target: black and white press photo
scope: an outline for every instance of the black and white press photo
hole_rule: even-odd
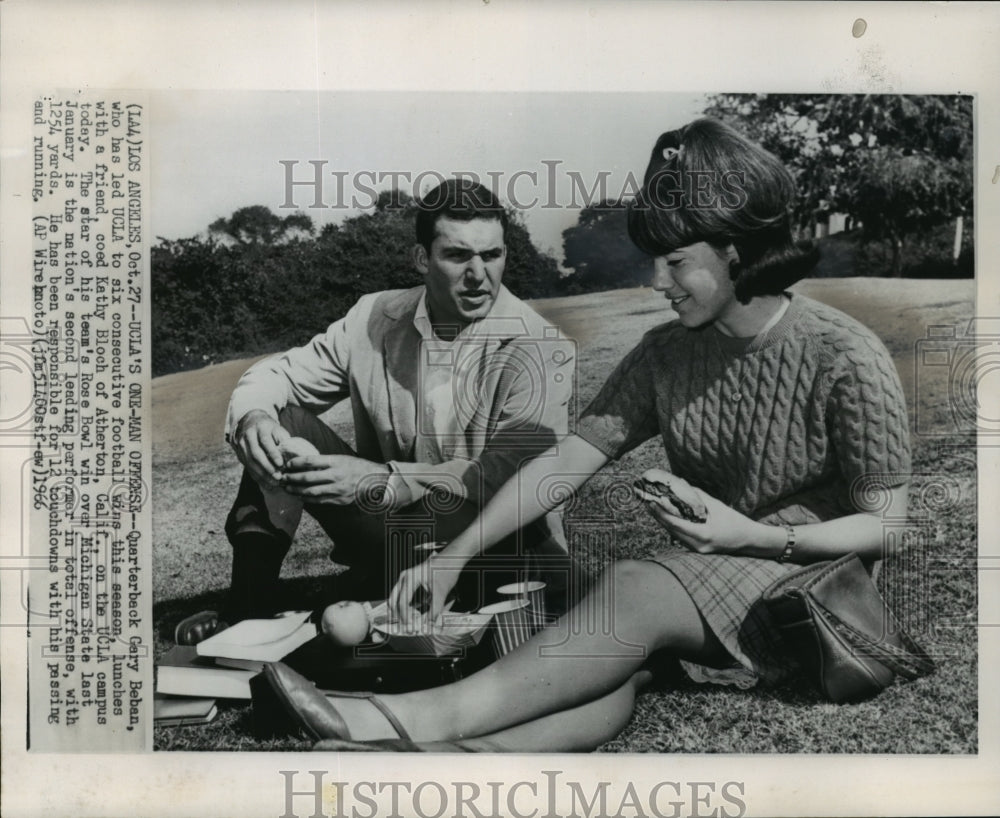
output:
[[[990,4],[523,2],[129,4],[10,0],[0,4],[0,585],[2,813],[6,816],[478,816],[737,818],[753,815],[994,814],[998,802],[997,637],[997,262],[997,15]]]
[[[185,650],[292,610],[312,613],[302,636],[252,666],[260,675],[208,725],[156,731],[158,749],[308,749],[421,752],[976,753],[976,634],[953,626],[976,617],[975,411],[966,394],[975,265],[972,197],[973,97],[960,95],[682,94],[426,94],[228,95],[226,118],[213,120],[222,98],[207,93],[157,105],[156,243],[152,248],[155,600],[157,652]],[[208,169],[190,148],[191,118],[201,115],[197,143],[232,162]],[[218,180],[193,207],[177,207],[193,174]],[[816,581],[810,608],[785,609]],[[799,626],[809,616],[830,643]]]

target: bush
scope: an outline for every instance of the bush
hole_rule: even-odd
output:
[[[626,205],[621,201],[602,201],[596,205],[586,207],[580,212],[577,223],[563,231],[565,266],[575,271],[562,282],[567,295],[646,285],[652,281],[653,266],[652,259],[637,248],[628,237]]]
[[[901,250],[901,276],[912,278],[968,278],[974,276],[974,244],[972,226],[967,223],[964,229],[961,250],[957,261],[953,260],[953,248],[955,225],[952,220],[908,237]],[[892,264],[892,249],[888,242],[872,241],[858,245],[855,255],[855,275],[876,277],[889,275]]]

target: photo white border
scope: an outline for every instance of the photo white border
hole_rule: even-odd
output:
[[[1000,315],[1000,249],[996,235],[1000,166],[1000,8],[989,4],[588,2],[580,4],[499,0],[412,3],[164,2],[6,0],[0,7],[0,147],[3,151],[0,221],[2,228],[0,299],[3,315],[30,315],[29,288],[20,286],[15,271],[30,271],[30,110],[35,93],[57,88],[567,91],[721,91],[975,93],[976,103],[978,308],[980,315]],[[641,793],[659,781],[745,781],[749,815],[990,814],[1000,809],[1000,709],[995,695],[1000,659],[1000,571],[982,571],[980,589],[980,639],[980,751],[976,757],[599,755],[595,756],[462,756],[460,766],[448,758],[401,755],[392,759],[391,778],[417,781],[461,777],[485,782],[499,777],[542,781],[541,770],[563,770],[567,779],[632,781]],[[388,774],[385,762],[361,755],[233,753],[153,753],[129,756],[52,756],[24,751],[24,633],[6,627],[2,630],[3,815],[280,816],[284,811],[283,769],[327,769],[329,780],[375,780]],[[998,555],[998,449],[983,448],[979,460],[980,553]],[[11,621],[20,597],[1,570],[0,622]],[[18,553],[5,520],[1,554]],[[862,38],[851,34],[858,17],[868,22]],[[309,815],[306,799],[297,800],[297,812]]]

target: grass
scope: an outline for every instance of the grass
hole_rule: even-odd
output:
[[[945,368],[929,370],[915,366],[915,345],[932,325],[962,325],[973,313],[972,281],[895,281],[863,279],[805,281],[795,288],[856,316],[879,333],[893,356],[910,404],[911,420],[942,433],[933,437],[913,436],[914,470],[908,550],[882,574],[883,591],[907,629],[939,658],[934,676],[891,688],[868,703],[833,706],[800,684],[753,691],[694,686],[665,662],[652,686],[639,697],[631,723],[616,739],[599,748],[604,752],[745,753],[975,753],[977,748],[976,557],[975,454],[971,446],[971,421],[953,418]],[[248,362],[235,362],[154,380],[154,609],[157,655],[169,646],[172,626],[182,615],[219,604],[228,582],[230,551],[221,528],[239,478],[239,465],[220,440],[225,407],[233,384]],[[581,409],[642,332],[668,318],[659,295],[640,289],[539,301],[535,307],[577,340],[579,347],[578,401]],[[641,515],[610,516],[604,494],[615,473],[630,475],[662,462],[662,446],[651,440],[585,486],[566,519],[572,550],[582,567],[592,575],[613,559],[646,557],[663,546],[662,528]],[[202,727],[156,729],[155,745],[158,750],[304,750],[309,744],[291,739],[263,742],[252,739],[248,706],[223,703],[215,723]],[[282,571],[290,597],[302,600],[317,595],[331,570],[325,536],[308,520]],[[597,546],[582,536],[596,525],[611,534]],[[334,412],[332,420],[342,431],[345,414]]]

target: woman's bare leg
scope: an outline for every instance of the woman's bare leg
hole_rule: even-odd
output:
[[[714,665],[728,656],[707,626],[687,592],[672,573],[653,562],[625,561],[609,566],[592,593],[558,622],[482,671],[448,686],[406,694],[380,696],[416,741],[447,740],[488,735],[605,697],[631,677],[653,650],[667,649],[679,657]],[[337,699],[335,703],[355,740],[395,737],[395,732],[371,705],[359,700]],[[604,612],[612,612],[613,636],[605,628],[577,627],[581,623],[597,621]],[[556,724],[565,735],[553,734],[554,742],[572,741],[573,719],[558,719]]]
[[[653,675],[647,670],[640,670],[615,690],[598,699],[484,736],[461,740],[467,749],[483,752],[588,752],[617,736],[625,727],[631,718],[637,693],[648,683]],[[434,742],[422,746],[425,751],[434,752]]]
[[[588,752],[618,735],[630,720],[637,693],[652,679],[652,672],[642,669],[617,689],[599,699],[484,736],[462,739],[458,748],[455,742],[422,742],[419,746],[423,752],[454,752],[458,749],[477,752]],[[344,750],[343,741],[318,741],[314,750]],[[386,748],[379,742],[373,742],[370,746],[352,745],[351,750],[369,749],[373,752],[382,752]]]

